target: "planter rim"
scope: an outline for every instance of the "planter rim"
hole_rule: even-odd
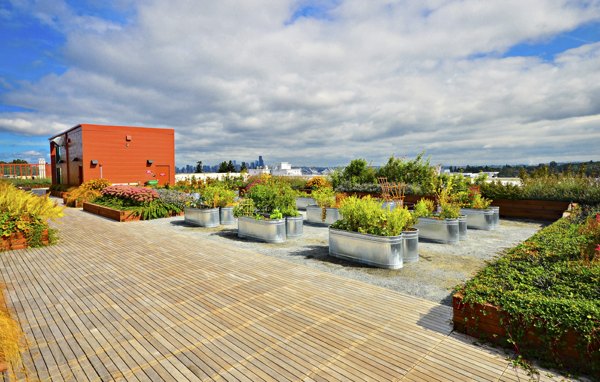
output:
[[[459,218],[450,218],[440,219],[429,217],[421,217],[417,218],[420,220],[422,219],[430,221],[443,222],[449,223],[454,222],[458,222]]]
[[[259,222],[262,224],[280,224],[281,222],[285,222],[285,218],[281,219],[256,219],[252,217],[242,216],[238,217],[238,219],[239,219],[247,221],[254,221]]]
[[[220,207],[210,208],[205,208],[189,207],[185,207],[185,209],[201,211],[210,211],[219,210]]]

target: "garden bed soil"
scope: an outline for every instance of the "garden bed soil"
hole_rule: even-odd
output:
[[[509,315],[499,307],[489,304],[464,304],[462,295],[458,293],[452,297],[454,330],[487,341],[506,347],[515,348],[511,343],[512,339],[506,329],[510,320]],[[589,353],[579,347],[579,334],[572,330],[567,331],[559,340],[556,349],[545,349],[546,345],[542,339],[544,335],[540,330],[531,326],[525,329],[522,340],[517,341],[519,352],[534,354],[538,357],[551,360],[555,359],[573,369],[600,377],[600,371],[591,369],[593,364],[600,364],[600,343],[592,344],[588,349]]]
[[[29,246],[26,238],[21,232],[14,234],[7,238],[0,238],[0,250],[12,250],[28,248]],[[48,245],[49,241],[48,230],[44,230],[42,233],[42,239],[41,241],[43,245]]]
[[[136,217],[132,211],[126,211],[118,210],[88,202],[83,202],[83,210],[109,219],[121,222],[134,221],[138,221],[142,218],[138,215]]]

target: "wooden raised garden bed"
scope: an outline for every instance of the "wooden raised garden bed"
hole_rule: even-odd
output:
[[[109,219],[121,222],[132,221],[139,221],[141,216],[135,216],[132,211],[126,211],[118,210],[103,206],[87,202],[83,202],[83,210]]]
[[[506,329],[510,319],[509,315],[498,307],[488,304],[466,304],[462,302],[463,296],[457,293],[453,297],[453,324],[456,331],[506,347],[513,347],[510,336]],[[517,343],[519,352],[528,352],[547,359],[555,359],[574,369],[588,373],[598,373],[598,370],[593,370],[591,365],[600,363],[600,343],[591,344],[587,350],[580,347],[579,335],[574,331],[569,331],[557,340],[557,346],[553,349],[548,349],[546,344],[542,340],[544,333],[532,327],[522,328],[525,334]]]
[[[556,220],[562,217],[563,213],[568,209],[570,203],[561,201],[533,200],[520,200],[494,199],[491,205],[500,207],[500,216],[506,218],[523,218],[537,220]]]
[[[1,237],[0,240],[0,250],[12,250],[28,248],[29,247],[26,238],[21,232],[14,234],[7,238]],[[49,244],[48,230],[44,230],[42,233],[42,244],[47,245]]]

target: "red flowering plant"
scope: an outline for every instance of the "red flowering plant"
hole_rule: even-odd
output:
[[[113,197],[121,199],[130,200],[141,204],[150,202],[159,197],[159,194],[153,189],[141,187],[128,186],[124,185],[116,185],[107,187],[102,190],[102,195],[104,196]]]
[[[102,196],[94,201],[94,203],[115,209],[133,211],[134,215],[138,215],[144,220],[173,216],[182,212],[183,207],[180,203],[176,201],[180,196],[173,193],[180,194],[176,191],[168,192],[168,190],[157,192],[157,190],[150,188],[129,186],[125,185],[116,185],[107,187],[102,190]]]

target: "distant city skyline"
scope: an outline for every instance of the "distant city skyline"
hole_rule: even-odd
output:
[[[378,165],[390,155],[413,157],[424,151],[434,163],[531,164],[554,161],[586,161],[600,157],[600,1],[508,0],[388,1],[384,2],[295,0],[270,1],[134,0],[111,2],[54,0],[50,2],[9,0],[0,3],[0,56],[8,58],[0,62],[0,160],[48,158],[48,137],[81,123],[175,128],[176,164],[191,164],[200,159],[216,163],[233,158],[253,158],[260,152],[272,162],[288,161],[299,167],[317,164],[341,166],[358,157]]]

